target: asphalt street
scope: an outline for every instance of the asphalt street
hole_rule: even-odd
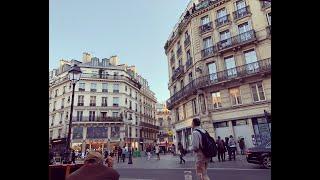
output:
[[[138,180],[136,179],[145,180],[184,180],[184,171],[192,171],[192,180],[196,180],[195,173],[195,169],[131,169],[126,168],[117,170],[120,174],[120,180]],[[271,180],[271,170],[263,169],[238,169],[225,168],[221,169],[208,169],[208,174],[211,180]]]

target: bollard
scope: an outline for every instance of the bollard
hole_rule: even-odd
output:
[[[192,172],[190,171],[184,171],[184,179],[187,180],[192,180]]]

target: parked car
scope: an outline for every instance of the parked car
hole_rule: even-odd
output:
[[[267,142],[269,143],[262,144],[256,147],[250,148],[247,150],[246,155],[247,162],[250,163],[259,164],[266,168],[271,168],[271,142]]]

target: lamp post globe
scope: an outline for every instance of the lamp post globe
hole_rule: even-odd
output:
[[[73,114],[74,96],[75,86],[76,84],[80,79],[82,72],[80,68],[80,67],[75,64],[74,64],[68,72],[68,75],[69,79],[72,83],[72,94],[71,103],[70,116],[69,121],[68,132],[66,148],[65,162],[67,163],[71,162],[71,137],[72,119]]]

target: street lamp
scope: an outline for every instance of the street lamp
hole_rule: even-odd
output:
[[[69,122],[69,125],[66,149],[66,161],[67,159],[69,163],[70,161],[70,157],[71,151],[70,153],[71,147],[71,134],[73,110],[74,98],[74,94],[76,82],[77,82],[81,79],[80,78],[82,72],[80,68],[80,67],[75,64],[74,65],[68,72],[69,79],[71,82],[73,86],[72,87],[72,91],[71,106]]]
[[[129,134],[130,143],[128,144],[130,144],[129,147],[129,157],[128,164],[133,164],[132,159],[132,148],[131,135],[131,130]],[[128,124],[131,125],[131,124],[132,123]],[[129,130],[131,128],[130,126]]]

